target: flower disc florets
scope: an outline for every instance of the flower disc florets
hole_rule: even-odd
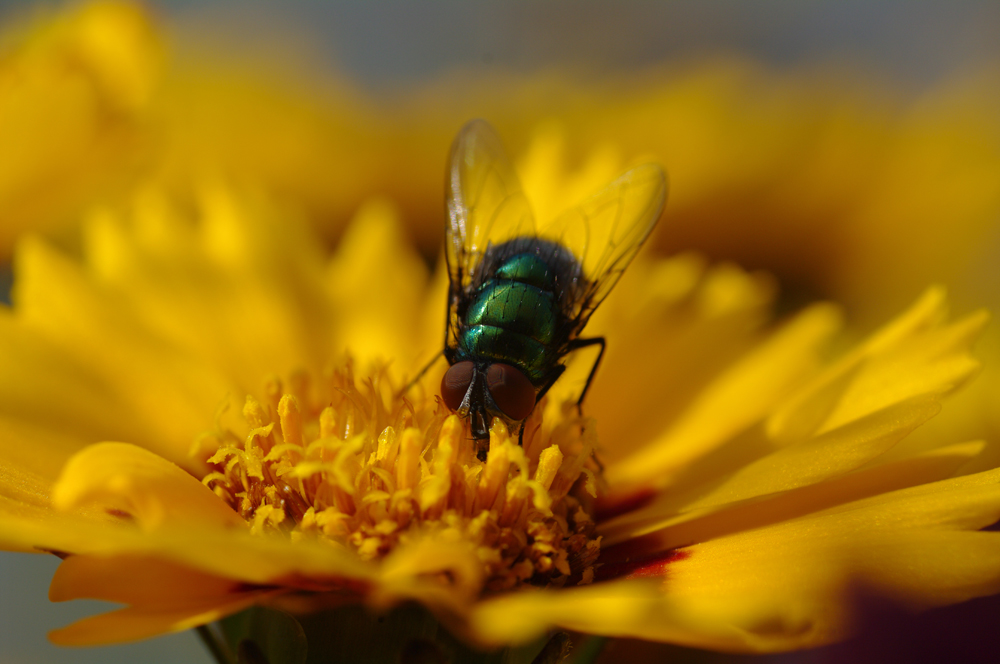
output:
[[[284,532],[295,538],[314,537],[353,549],[363,560],[378,560],[399,547],[426,538],[461,539],[473,545],[484,569],[485,589],[504,590],[525,583],[556,585],[591,581],[600,544],[586,506],[596,494],[593,427],[585,426],[570,405],[554,427],[543,426],[539,407],[526,425],[522,448],[499,420],[493,424],[487,461],[478,461],[464,421],[448,412],[439,399],[408,399],[393,388],[384,370],[358,386],[349,361],[315,381],[300,373],[283,384],[277,379],[268,380],[263,401],[248,395],[242,415],[250,429],[244,440],[228,428],[204,435],[198,449],[215,449],[208,460],[213,469],[202,481],[247,520],[255,533]]]

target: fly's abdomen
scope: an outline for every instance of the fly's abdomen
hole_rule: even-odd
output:
[[[553,339],[557,323],[556,303],[551,292],[530,284],[506,279],[491,279],[482,285],[466,311],[460,343],[470,355],[484,357],[521,367],[534,383],[543,379],[551,362],[547,350]]]

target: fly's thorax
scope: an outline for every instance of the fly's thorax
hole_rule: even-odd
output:
[[[580,281],[580,267],[572,253],[557,243],[532,237],[522,237],[488,248],[465,304],[461,309],[461,329],[458,336],[460,354],[468,357],[506,363],[520,368],[536,386],[544,383],[559,360],[568,328],[565,309]]]
[[[580,263],[570,250],[557,242],[536,237],[520,237],[499,244],[487,246],[473,281],[475,289],[491,279],[508,279],[537,287],[552,293],[560,309],[566,308],[575,297],[577,291],[585,282]]]
[[[512,256],[499,265],[494,276],[499,279],[507,279],[536,287],[551,293],[555,290],[556,278],[552,267],[538,255],[531,253],[520,253]]]
[[[459,337],[460,349],[460,358],[469,358],[486,359],[515,366],[522,370],[532,383],[538,385],[544,381],[554,363],[558,361],[553,350],[526,335],[489,325],[474,325],[464,329]]]
[[[555,299],[552,293],[531,285],[510,280],[496,279],[488,282],[482,286],[467,310],[464,323],[468,326],[490,326],[526,336],[543,345],[551,344],[555,335],[559,314]]]

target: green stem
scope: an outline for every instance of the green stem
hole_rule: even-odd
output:
[[[572,640],[565,632],[547,636],[532,643],[489,651],[479,651],[451,635],[427,609],[414,604],[405,604],[387,612],[376,613],[360,606],[347,606],[294,617],[279,611],[257,607],[223,619],[220,624],[226,642],[222,643],[212,638],[215,632],[198,631],[220,664],[248,664],[265,661],[269,664],[458,664],[552,664],[566,662]]]
[[[605,637],[590,636],[583,639],[574,651],[572,659],[570,660],[571,664],[593,664],[601,653],[609,640]]]
[[[233,660],[227,649],[216,636],[208,625],[203,625],[196,628],[196,632],[203,643],[218,664],[233,664]]]
[[[549,640],[542,649],[542,651],[532,660],[532,664],[557,664],[567,659],[572,648],[572,641],[570,635],[565,632],[556,632]]]

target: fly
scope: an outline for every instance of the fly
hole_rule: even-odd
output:
[[[519,425],[522,438],[525,420],[567,367],[562,361],[568,353],[591,345],[600,348],[576,405],[581,405],[606,348],[604,337],[580,337],[591,315],[610,292],[661,216],[666,196],[666,177],[660,166],[651,163],[629,170],[594,196],[545,225],[537,225],[510,160],[493,128],[483,120],[472,120],[460,131],[452,147],[447,174],[446,255],[449,279],[446,333],[443,353],[450,366],[442,378],[441,395],[446,406],[468,420],[479,459],[486,459],[490,424],[498,417],[512,430]]]

